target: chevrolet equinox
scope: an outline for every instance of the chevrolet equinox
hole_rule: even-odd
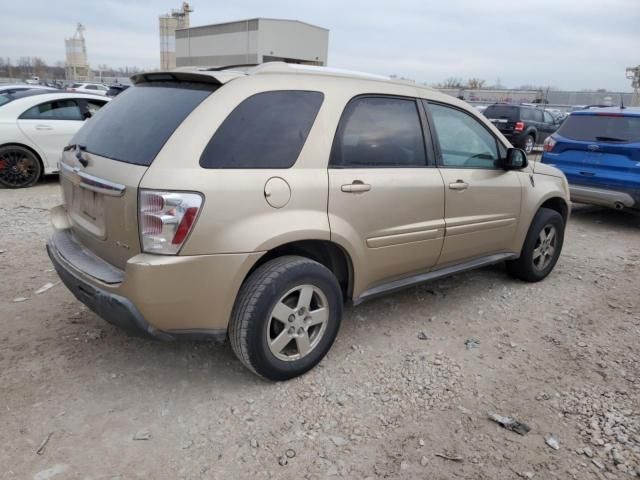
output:
[[[54,232],[46,247],[60,278],[77,298],[104,319],[132,333],[162,339],[228,337],[236,355],[251,371],[270,380],[285,380],[304,373],[320,362],[337,336],[345,303],[356,305],[377,296],[451,274],[504,261],[511,275],[532,283],[548,276],[560,255],[570,205],[567,182],[561,171],[544,164],[529,164],[524,151],[513,148],[494,125],[464,102],[421,86],[373,75],[275,62],[252,67],[202,69],[194,68],[134,75],[132,85],[86,123],[62,153],[60,177],[64,204],[51,210]]]

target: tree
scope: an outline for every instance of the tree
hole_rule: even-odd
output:
[[[43,78],[48,74],[48,68],[44,60],[39,57],[32,57],[32,63],[33,73],[37,76]]]
[[[462,80],[463,79],[452,77],[446,79],[445,80],[437,86],[440,88],[450,89],[457,88],[463,88],[464,86]]]
[[[478,78],[473,77],[475,78],[470,78],[467,83],[467,88],[474,89],[480,89],[484,87],[486,83],[486,81]]]

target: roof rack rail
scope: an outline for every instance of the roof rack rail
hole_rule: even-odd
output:
[[[224,70],[237,68],[244,67],[255,67],[259,65],[258,63],[248,63],[244,64],[238,64],[228,65],[217,67],[212,67],[201,69],[204,71],[222,71]]]

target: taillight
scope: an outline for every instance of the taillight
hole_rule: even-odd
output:
[[[521,121],[517,121],[514,127],[514,131],[518,132],[522,132],[525,128],[525,123]]]
[[[142,246],[142,250],[147,253],[170,254],[177,254],[183,244],[196,221],[203,199],[200,194],[194,193],[173,192],[149,190],[141,190],[139,206],[139,227]]]
[[[552,152],[557,142],[551,135],[544,140],[543,145],[543,151],[546,152]]]

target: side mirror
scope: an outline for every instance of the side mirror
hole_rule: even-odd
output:
[[[92,117],[92,116],[91,112],[87,111],[86,110],[83,114],[83,120],[86,120]]]
[[[503,170],[518,170],[526,168],[528,165],[528,161],[526,153],[522,149],[514,148],[509,148],[507,151],[507,155],[503,163]]]

